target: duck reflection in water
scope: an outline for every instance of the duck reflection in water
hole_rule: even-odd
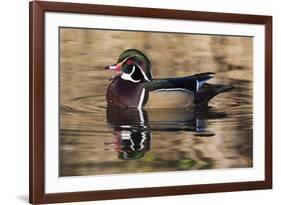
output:
[[[213,113],[208,112],[208,108],[188,110],[186,109],[152,109],[148,110],[140,109],[126,109],[107,107],[107,122],[116,138],[116,142],[106,143],[106,145],[113,145],[116,152],[118,152],[118,158],[125,160],[135,160],[143,157],[146,152],[150,150],[151,138],[153,132],[168,132],[183,131],[192,133],[196,136],[205,137],[210,137],[215,135],[214,133],[207,131],[206,123],[206,119],[226,117],[224,113]]]

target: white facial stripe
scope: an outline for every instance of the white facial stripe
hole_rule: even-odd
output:
[[[122,64],[128,59],[132,56],[130,56],[126,58],[122,61]]]
[[[136,64],[137,66],[140,70],[145,79],[145,80],[150,81],[140,66]],[[128,59],[133,57],[137,55],[133,55],[131,56],[130,56],[126,58],[122,61],[122,66],[123,64],[123,63],[127,61]],[[132,71],[130,75],[133,73]]]
[[[142,80],[135,80],[130,76],[134,73],[135,69],[135,66],[133,66],[133,69],[131,73],[129,74],[123,72],[121,76],[122,79],[131,81],[135,83],[137,83],[141,81]],[[140,70],[145,80],[149,82],[150,81],[140,66],[136,64],[136,65]],[[123,62],[127,60],[127,59],[130,57],[126,58]]]
[[[134,80],[131,76],[135,70],[135,66],[134,65],[132,72],[128,74],[123,72],[122,71],[121,77],[122,79],[131,81],[132,82],[137,83],[141,81],[142,80]]]
[[[137,66],[140,70],[145,79],[145,80],[150,81],[140,66],[137,65]]]
[[[129,56],[122,61],[122,64],[127,61],[127,59],[134,57],[136,56],[134,55],[130,56]]]

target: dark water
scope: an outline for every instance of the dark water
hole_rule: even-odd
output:
[[[60,176],[113,174],[124,173],[149,172],[213,169],[252,167],[252,79],[252,42],[251,38],[246,38],[216,36],[190,35],[181,36],[169,34],[159,34],[136,32],[117,32],[74,29],[65,29],[61,31],[60,88],[60,134],[59,138],[60,148]],[[127,110],[114,110],[106,108],[105,92],[109,83],[108,79],[114,74],[103,70],[105,66],[115,62],[119,54],[124,50],[131,47],[141,49],[151,58],[154,76],[158,78],[177,76],[185,76],[201,72],[216,72],[215,78],[209,82],[213,83],[234,85],[235,89],[217,96],[209,104],[209,108],[188,110],[181,109]]]

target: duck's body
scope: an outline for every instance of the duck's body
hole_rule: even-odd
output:
[[[214,73],[208,72],[185,77],[160,79],[152,79],[150,63],[147,57],[139,51],[134,49],[130,49],[122,53],[117,64],[106,67],[109,69],[121,72],[113,78],[112,81],[108,87],[106,95],[107,102],[109,107],[132,108],[140,108],[144,107],[151,108],[184,108],[207,105],[208,101],[218,94],[232,89],[232,86],[226,85],[218,85],[206,84],[205,82],[210,79]]]
[[[129,81],[124,80],[121,78],[115,78],[108,87],[106,96],[107,98],[108,105],[111,106],[123,108],[139,108],[143,107],[150,108],[166,108],[181,107],[185,107],[194,106],[194,94],[186,89],[181,88],[181,89],[177,88],[150,90],[151,89],[146,87],[150,85],[145,83],[137,85]]]

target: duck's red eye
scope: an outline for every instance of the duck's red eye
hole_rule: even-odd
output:
[[[129,59],[127,62],[128,66],[129,65],[133,64],[133,61]]]

